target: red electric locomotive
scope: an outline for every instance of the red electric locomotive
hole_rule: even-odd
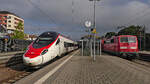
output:
[[[109,39],[103,39],[102,42],[102,49],[103,51],[112,53],[118,55],[116,56],[120,56],[124,58],[131,59],[135,58],[138,54],[138,41],[136,36],[130,35],[122,35],[118,36],[115,36]]]

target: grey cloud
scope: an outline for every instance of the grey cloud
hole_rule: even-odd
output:
[[[44,31],[51,30],[57,31],[66,34],[68,33],[69,36],[75,39],[79,39],[81,36],[86,34],[85,30],[84,25],[83,25],[86,20],[93,20],[93,3],[87,0],[29,0],[33,2],[31,3],[27,0],[0,0],[0,6],[1,10],[8,10],[14,12],[25,19],[25,32],[34,33],[40,33]],[[146,2],[143,1],[143,2],[135,0],[102,0],[99,2],[97,2],[96,7],[96,21],[97,31],[99,32],[99,36],[109,31],[117,31],[117,26],[127,25],[136,24],[146,25],[147,29],[148,28],[150,27],[149,23],[150,21],[149,9],[150,11],[150,3]],[[75,3],[72,7],[72,1]],[[42,11],[39,10],[40,7]]]

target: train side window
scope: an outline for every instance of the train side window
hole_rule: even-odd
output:
[[[56,46],[60,41],[59,37],[56,43]]]
[[[66,42],[64,42],[64,47],[67,47],[68,46]]]

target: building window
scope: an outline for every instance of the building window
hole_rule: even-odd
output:
[[[11,16],[9,16],[8,19],[11,19]]]
[[[10,23],[11,23],[11,20],[7,21]]]
[[[14,22],[14,24],[17,24],[17,22]]]
[[[0,24],[2,22],[0,19]]]
[[[5,23],[7,23],[7,20],[5,20]]]
[[[11,27],[11,25],[8,25],[8,27]]]

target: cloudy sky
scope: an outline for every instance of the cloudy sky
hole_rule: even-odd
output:
[[[84,26],[84,22],[88,20],[93,22],[93,2],[91,2],[87,0],[0,0],[0,10],[4,11],[9,11],[14,13],[18,15],[24,19],[25,23],[25,33],[34,34],[39,34],[45,31],[55,31],[59,32],[76,40],[87,33],[85,32],[86,28]],[[96,24],[97,32],[99,32],[99,35],[102,35],[106,33],[106,32],[113,31],[117,32],[117,26],[141,25],[145,25],[147,29],[147,32],[150,32],[150,0],[102,0],[96,3]]]

